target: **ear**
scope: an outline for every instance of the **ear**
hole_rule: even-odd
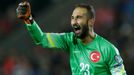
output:
[[[95,20],[95,18],[92,18],[88,20],[88,25],[93,27]]]

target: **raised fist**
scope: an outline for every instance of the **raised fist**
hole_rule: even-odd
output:
[[[16,10],[17,16],[18,18],[26,20],[27,19],[31,16],[31,10],[30,3],[26,1],[20,3],[19,4]]]

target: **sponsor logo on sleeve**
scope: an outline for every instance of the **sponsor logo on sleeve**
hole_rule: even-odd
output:
[[[115,63],[114,68],[121,67],[122,65],[123,60],[122,59],[120,55],[115,55],[114,58],[116,62],[116,65]]]
[[[122,59],[120,55],[115,55],[115,60],[118,64],[122,63]]]

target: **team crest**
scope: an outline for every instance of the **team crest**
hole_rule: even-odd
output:
[[[90,53],[90,60],[93,62],[98,62],[100,60],[100,56],[101,56],[99,52],[98,51],[94,51]]]

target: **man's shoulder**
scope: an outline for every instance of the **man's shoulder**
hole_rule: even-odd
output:
[[[100,36],[97,37],[101,40],[99,42],[102,50],[105,51],[109,51],[112,52],[110,51],[117,52],[118,54],[118,49],[113,45],[115,44],[113,44],[104,38]]]
[[[70,41],[68,40],[72,41],[74,37],[74,33],[72,32],[63,32],[65,33],[61,33],[59,34],[64,36],[62,37],[64,37],[66,41]]]
[[[73,32],[63,32],[65,33],[60,33],[60,34],[65,36],[71,38],[75,35],[74,34]]]
[[[97,39],[101,45],[102,46],[107,47],[114,46],[112,43],[103,37],[99,35],[97,35]]]

